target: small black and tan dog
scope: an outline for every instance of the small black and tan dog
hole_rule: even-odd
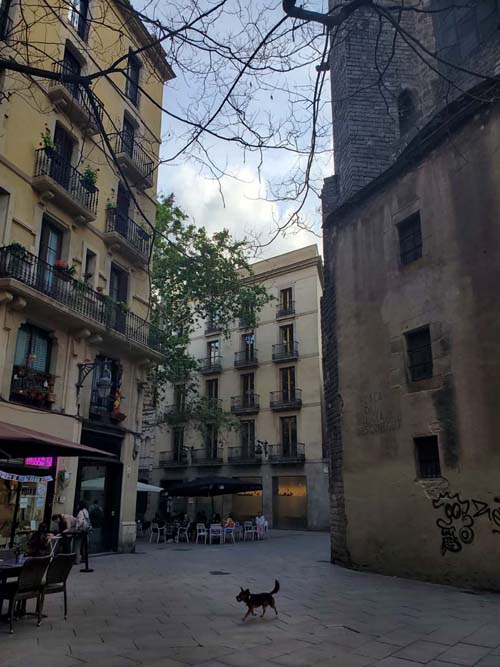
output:
[[[269,593],[251,594],[249,590],[241,588],[240,592],[236,597],[237,602],[243,602],[248,606],[248,611],[242,620],[245,621],[249,614],[256,615],[254,610],[259,607],[264,608],[260,617],[263,617],[269,605],[274,611],[277,616],[278,614],[273,596],[280,590],[280,585],[278,580],[275,580],[275,585],[272,591]]]

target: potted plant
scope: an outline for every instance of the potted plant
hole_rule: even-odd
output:
[[[70,280],[74,279],[76,272],[76,266],[69,266],[65,260],[56,260],[54,263],[54,268],[57,272],[60,278],[66,281],[70,281]]]
[[[40,144],[43,148],[45,152],[48,157],[52,157],[56,149],[56,146],[53,139],[50,131],[47,125],[46,125],[44,130],[41,134],[41,138],[42,140]]]
[[[82,183],[85,188],[90,192],[95,192],[98,175],[98,169],[93,169],[88,164],[83,173]]]

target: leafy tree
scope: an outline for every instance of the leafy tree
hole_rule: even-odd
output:
[[[215,322],[223,337],[228,337],[235,320],[243,316],[249,326],[253,326],[258,312],[271,298],[263,287],[255,281],[249,261],[250,253],[246,241],[235,241],[225,228],[211,235],[203,228],[191,223],[181,209],[175,205],[174,195],[161,197],[157,209],[151,275],[152,320],[163,331],[166,359],[164,364],[154,370],[153,379],[157,402],[169,381],[186,383],[186,412],[192,412],[194,420],[199,421],[203,406],[196,394],[196,386],[192,379],[193,372],[198,369],[198,361],[191,356],[187,348],[190,336],[202,320]],[[218,419],[223,419],[217,410]]]

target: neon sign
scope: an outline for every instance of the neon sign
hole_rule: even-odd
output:
[[[25,465],[40,467],[52,467],[53,463],[53,457],[32,457],[30,458],[25,458]]]

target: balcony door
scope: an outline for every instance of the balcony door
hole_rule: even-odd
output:
[[[54,133],[54,138],[55,150],[51,162],[50,174],[54,180],[67,190],[70,190],[71,176],[71,163],[74,146],[74,141],[72,137],[61,125],[57,124]]]
[[[254,373],[249,373],[241,376],[242,402],[243,407],[251,407],[253,403],[255,390],[255,380]]]
[[[111,326],[118,331],[125,332],[126,328],[126,313],[123,306],[127,305],[128,297],[128,273],[116,265],[112,263],[110,274],[110,287],[109,294],[114,303],[110,305],[111,311],[110,315],[111,321]]]
[[[241,421],[240,426],[241,457],[243,459],[250,459],[254,457],[255,453],[255,420],[249,420],[247,421]]]
[[[206,455],[207,460],[213,461],[217,459],[218,451],[218,435],[217,426],[214,424],[208,424],[206,427],[205,445],[205,449]]]
[[[127,237],[130,203],[130,195],[127,189],[123,185],[121,182],[118,186],[115,225],[115,230],[125,237]]]
[[[287,313],[291,312],[293,307],[293,295],[292,288],[288,288],[280,290],[280,302],[279,307],[281,312]]]
[[[49,294],[57,287],[58,279],[54,267],[57,260],[61,259],[63,236],[63,232],[48,219],[44,217],[42,224],[39,253],[39,258],[41,262],[39,266],[39,278],[41,290]]]
[[[123,121],[122,138],[122,143],[123,151],[131,158],[133,158],[135,138],[135,128],[133,124],[125,117]]]
[[[245,361],[249,362],[253,361],[255,354],[255,335],[253,332],[242,335],[241,339],[242,349],[244,353]]]
[[[63,73],[68,75],[77,76],[81,76],[81,64],[73,54],[66,48],[64,55],[63,64]],[[71,83],[67,82],[64,85],[71,93],[75,100],[79,100],[80,94],[80,84],[76,82]]]
[[[295,390],[296,386],[295,373],[295,367],[288,367],[280,370],[280,383],[282,395],[282,400],[285,402],[289,402],[295,400]]]
[[[281,350],[282,353],[291,353],[293,349],[294,339],[294,335],[293,324],[281,326],[279,331]]]
[[[218,340],[214,340],[207,343],[207,349],[209,362],[210,366],[216,365],[219,361],[220,346]]]
[[[282,454],[286,457],[292,457],[297,455],[297,420],[296,416],[290,416],[288,417],[284,417],[280,419],[281,425],[281,432]]]
[[[206,395],[208,399],[212,402],[217,401],[218,397],[218,379],[210,379],[212,380],[207,380],[206,385]]]

